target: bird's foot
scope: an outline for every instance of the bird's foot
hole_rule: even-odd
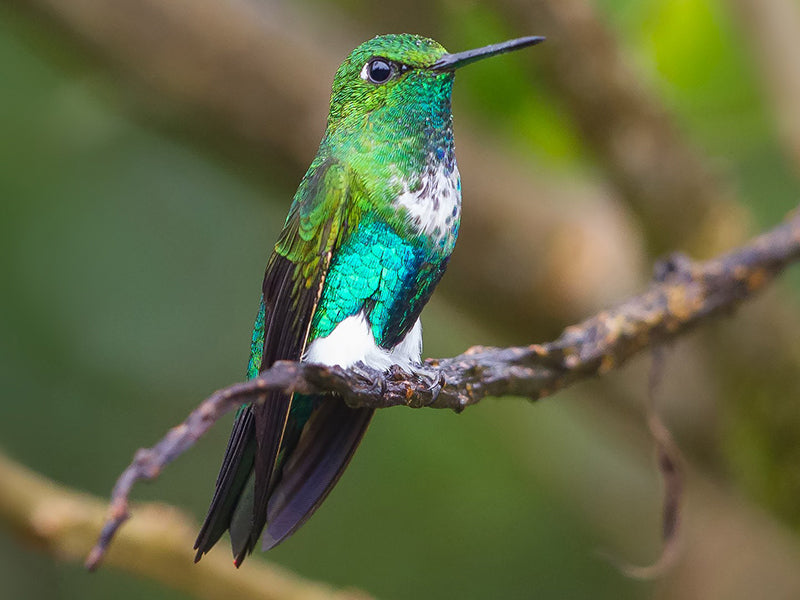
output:
[[[417,376],[431,381],[431,385],[425,390],[431,394],[430,401],[425,405],[431,405],[435,403],[446,383],[445,377],[440,369],[433,368],[421,365],[413,365],[410,370]]]

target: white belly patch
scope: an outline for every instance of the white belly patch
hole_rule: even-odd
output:
[[[309,345],[303,358],[307,362],[347,368],[360,361],[375,369],[384,370],[395,364],[408,371],[414,366],[420,364],[422,348],[422,330],[419,318],[400,343],[390,350],[383,349],[376,344],[369,322],[363,313],[343,319],[328,336],[316,339]]]

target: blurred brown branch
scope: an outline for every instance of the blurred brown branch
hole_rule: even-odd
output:
[[[348,369],[280,360],[251,381],[230,386],[213,394],[151,449],[141,449],[115,485],[108,518],[97,544],[87,559],[88,568],[97,568],[119,527],[129,518],[128,499],[133,486],[140,479],[155,479],[167,464],[191,447],[221,416],[242,403],[263,401],[265,391],[277,389],[308,394],[336,391],[349,405],[379,408],[399,406],[463,409],[488,396],[517,395],[537,400],[567,386],[614,369],[645,348],[654,347],[684,333],[710,316],[730,310],[765,286],[790,263],[800,258],[800,210],[790,220],[738,249],[713,260],[695,263],[680,255],[661,265],[657,280],[646,292],[566,330],[555,342],[508,348],[474,347],[456,358],[426,359],[423,370],[411,375],[397,368],[386,373],[359,364]]]
[[[156,580],[199,598],[212,599],[225,598],[272,600],[354,600],[368,598],[365,594],[353,591],[337,591],[330,587],[304,580],[281,568],[256,560],[239,570],[233,569],[230,560],[222,553],[212,553],[199,565],[194,565],[192,547],[197,525],[174,508],[163,505],[147,504],[137,506],[137,519],[119,538],[106,559],[109,565]],[[0,523],[7,524],[17,537],[59,559],[75,561],[85,556],[99,532],[107,506],[100,499],[67,488],[28,470],[0,453]]]
[[[658,253],[677,246],[694,252],[715,253],[740,239],[747,227],[747,216],[738,204],[730,186],[714,169],[707,158],[685,138],[668,110],[642,83],[642,78],[632,67],[613,32],[606,26],[589,0],[544,0],[537,2],[518,0],[497,0],[516,24],[525,23],[548,32],[547,59],[544,63],[549,81],[565,104],[587,142],[631,207],[640,215],[649,242]]]
[[[758,71],[766,86],[777,116],[778,132],[794,165],[795,171],[800,171],[800,90],[800,61],[798,57],[800,50],[800,6],[795,0],[729,0],[740,20],[743,41],[753,47],[757,59]]]

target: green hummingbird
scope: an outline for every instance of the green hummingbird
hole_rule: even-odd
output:
[[[326,130],[318,151],[294,197],[282,231],[267,264],[252,340],[247,377],[252,378],[278,360],[297,360],[348,367],[360,362],[383,371],[395,364],[406,370],[420,368],[422,341],[420,314],[445,270],[458,234],[461,206],[461,185],[454,152],[451,99],[455,70],[474,61],[539,43],[544,37],[525,37],[451,55],[436,41],[409,33],[377,36],[353,50],[336,72]],[[339,396],[269,393],[264,402],[242,407],[237,414],[207,516],[195,544],[197,561],[229,530],[236,567],[255,547],[263,532],[263,549],[272,548],[297,530],[320,505],[344,471],[372,418],[373,408],[349,408]]]

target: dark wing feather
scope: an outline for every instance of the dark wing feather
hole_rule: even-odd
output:
[[[301,289],[298,297],[292,298],[293,274],[296,266],[284,257],[273,254],[264,281],[263,291],[266,309],[264,350],[261,371],[277,360],[299,360],[304,352],[308,327],[319,296],[318,289]],[[236,558],[238,563],[253,550],[266,523],[268,501],[275,482],[275,467],[292,401],[291,396],[280,392],[270,392],[263,403],[252,407],[255,419],[255,436],[257,447],[255,458],[255,484],[253,500],[253,524],[249,538]],[[299,303],[295,307],[293,299]]]
[[[283,474],[269,501],[266,532],[263,541],[263,549],[268,550],[290,535],[307,520],[324,500],[343,472],[360,442],[375,410],[366,408],[356,409],[349,408],[339,397],[326,397],[320,402],[305,427],[298,443],[283,468]]]
[[[302,183],[266,271],[263,287],[263,297],[265,305],[264,343],[261,371],[278,360],[300,360],[304,353],[314,312],[319,301],[333,252],[347,228],[349,189],[348,173],[343,166],[331,159],[313,166]],[[266,523],[269,499],[281,475],[277,463],[292,402],[292,396],[277,392],[268,395],[263,403],[253,407],[257,448],[254,468],[253,523],[248,541],[237,544],[241,549],[236,558],[238,564],[255,546]]]

